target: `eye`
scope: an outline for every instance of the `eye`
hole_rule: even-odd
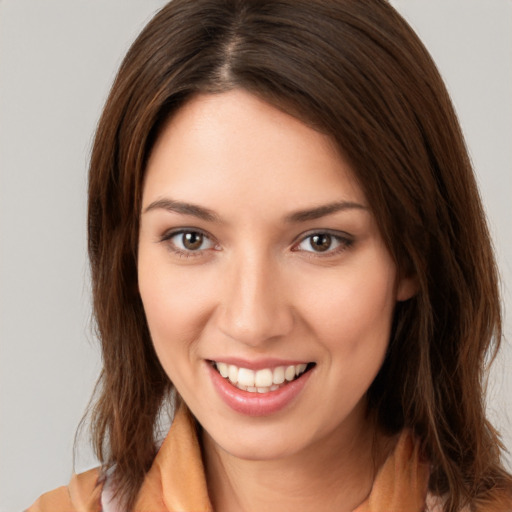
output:
[[[304,237],[296,246],[295,250],[313,253],[325,253],[330,255],[334,253],[337,253],[349,247],[354,241],[346,236],[344,236],[327,232],[315,232]]]
[[[172,251],[182,254],[199,253],[203,251],[215,248],[215,243],[205,234],[196,230],[181,230],[169,233],[163,237],[162,241],[167,241],[170,243]]]

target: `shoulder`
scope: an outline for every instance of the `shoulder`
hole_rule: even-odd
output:
[[[26,512],[101,512],[101,497],[102,483],[100,480],[100,468],[95,468],[83,473],[73,475],[68,486],[63,486],[42,495]]]

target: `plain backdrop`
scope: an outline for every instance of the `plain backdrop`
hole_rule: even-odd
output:
[[[22,510],[43,492],[67,483],[71,474],[73,435],[86,405],[100,367],[98,347],[91,326],[85,227],[86,171],[94,129],[115,72],[127,48],[148,19],[165,2],[158,0],[0,0],[0,417],[0,512]],[[396,0],[392,2],[418,32],[435,59],[453,97],[475,167],[494,239],[503,281],[504,306],[508,311],[504,332],[510,341],[512,310],[512,2],[508,0]],[[488,406],[491,417],[502,431],[507,448],[512,448],[512,376],[512,350],[507,340],[491,374]],[[83,440],[75,469],[83,470],[96,464]]]

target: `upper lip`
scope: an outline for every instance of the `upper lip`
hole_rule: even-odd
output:
[[[282,366],[287,366],[303,364],[307,364],[311,362],[307,360],[266,358],[254,360],[250,360],[233,357],[220,357],[218,358],[212,358],[207,361],[219,363],[220,362],[230,365],[230,364],[241,368],[245,368],[255,370],[265,369],[270,368],[270,369]]]

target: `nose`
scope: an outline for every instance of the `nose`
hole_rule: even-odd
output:
[[[294,320],[292,304],[287,300],[287,289],[278,263],[262,256],[252,256],[246,257],[242,256],[235,261],[231,261],[227,275],[227,282],[224,282],[218,309],[217,324],[223,334],[241,343],[255,347],[262,346],[268,341],[288,335],[292,329]]]

